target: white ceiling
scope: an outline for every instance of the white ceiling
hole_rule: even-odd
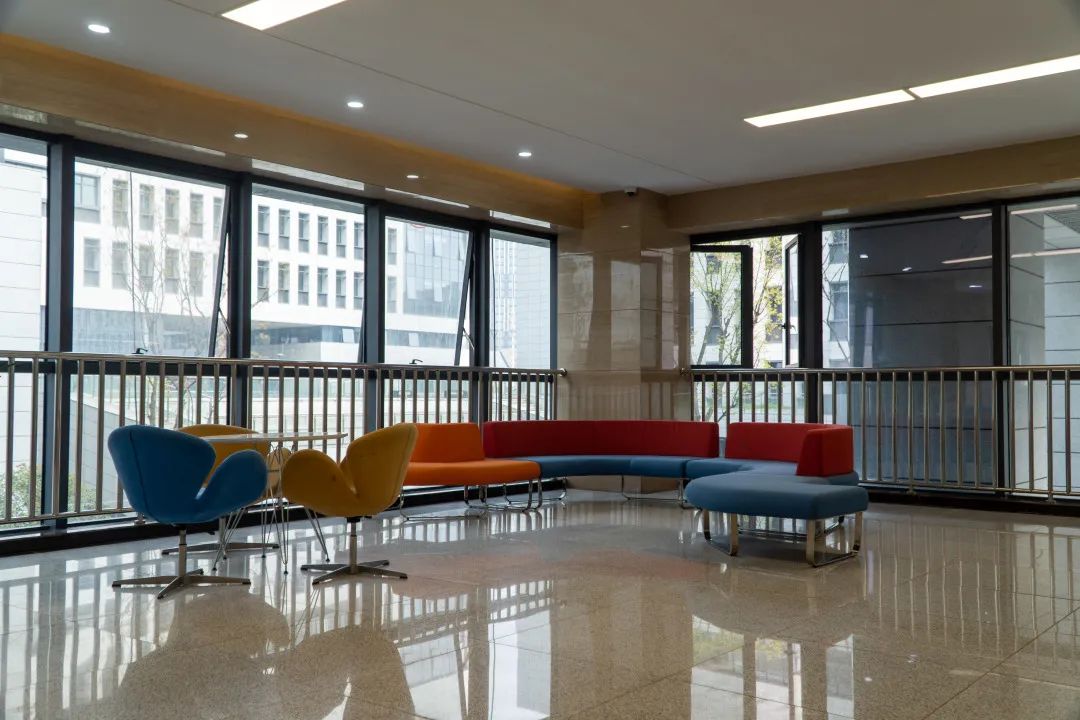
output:
[[[812,173],[1080,133],[1080,72],[765,129],[748,126],[742,118],[1080,53],[1080,0],[352,0],[263,33],[217,17],[243,1],[237,0],[0,0],[0,29],[128,65],[598,192],[634,185],[669,193]],[[94,19],[111,25],[112,35],[94,36],[84,26]],[[361,96],[368,106],[360,112],[345,109],[346,97]],[[515,155],[522,146],[535,151],[526,161]]]

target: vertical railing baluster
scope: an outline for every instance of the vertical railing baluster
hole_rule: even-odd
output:
[[[38,498],[38,464],[37,460],[38,446],[39,398],[39,359],[35,356],[31,362],[31,433],[29,467],[28,496],[28,518],[37,516]]]
[[[1054,502],[1054,467],[1053,444],[1053,400],[1052,396],[1053,384],[1053,373],[1052,369],[1046,369],[1046,431],[1045,431],[1047,451],[1047,498],[1048,502]]]
[[[176,428],[183,427],[184,423],[184,404],[186,379],[185,364],[182,360],[177,363],[178,370],[177,375],[177,385],[178,389],[177,398],[177,415]]]
[[[68,511],[80,512],[82,508],[82,481],[83,447],[84,384],[85,364],[84,359],[78,359],[77,364],[75,422],[75,449],[74,470],[74,502],[69,504]],[[98,434],[102,433],[99,429]]]
[[[963,389],[962,372],[958,370],[956,374],[956,399],[955,403],[956,425],[955,439],[956,443],[956,451],[957,487],[962,487],[964,478],[964,474],[963,427],[963,405],[962,407]]]
[[[165,418],[166,396],[165,386],[166,384],[166,365],[163,359],[159,359],[158,362],[158,427],[165,428]]]
[[[890,375],[890,414],[891,420],[890,424],[891,438],[892,468],[892,482],[895,483],[899,480],[898,469],[898,451],[897,428],[897,408],[896,404],[897,398],[897,372],[893,371]]]
[[[322,422],[320,432],[325,435],[328,434],[329,403],[330,375],[330,367],[327,365],[322,368],[323,372],[322,385]],[[324,454],[328,453],[329,440],[325,436],[322,442],[322,450]]]
[[[923,395],[922,413],[923,427],[923,482],[928,485],[931,481],[930,458],[931,428],[930,413],[929,372],[925,371],[922,373]]]
[[[1072,472],[1071,411],[1071,370],[1065,367],[1064,374],[1064,396],[1063,400],[1064,426],[1065,488],[1065,494],[1070,497],[1072,493]]]
[[[939,434],[940,446],[939,469],[942,485],[947,485],[947,463],[946,452],[947,448],[946,439],[945,400],[945,371],[940,371],[939,376]]]
[[[973,424],[973,439],[975,467],[975,473],[974,486],[976,490],[981,489],[981,473],[982,469],[981,448],[981,392],[979,376],[979,371],[975,369],[974,374],[973,403],[974,407]]]
[[[5,445],[5,476],[4,519],[8,520],[12,518],[13,495],[14,461],[15,409],[15,402],[16,390],[15,373],[16,357],[8,357],[7,382]]]
[[[913,373],[909,370],[907,373],[907,395],[906,399],[907,417],[906,429],[907,433],[907,447],[906,472],[908,477],[909,493],[914,493],[914,467],[913,430],[914,418],[913,395]]]
[[[97,403],[98,407],[97,418],[96,456],[95,497],[94,510],[99,511],[103,509],[104,470],[105,412],[105,404],[106,362],[102,358],[98,362],[98,386]]]
[[[860,394],[860,413],[861,455],[862,478],[868,481],[867,434],[866,412],[867,408],[866,397],[866,372],[864,370],[859,372]],[[875,479],[880,481],[880,477]]]
[[[880,370],[875,375],[875,427],[876,449],[876,465],[877,479],[883,482],[882,423],[882,375]]]
[[[1018,433],[1016,411],[1016,370],[1008,370],[1009,431],[1010,462],[1009,462],[1011,477],[1004,479],[1011,490],[1019,487],[1019,454],[1017,450],[1017,437]]]
[[[998,435],[999,429],[999,413],[998,396],[999,390],[996,370],[992,370],[990,375],[991,405],[991,472],[993,489],[998,490],[1001,486],[999,472],[999,439]]]
[[[220,424],[220,402],[221,392],[220,388],[221,374],[221,367],[220,363],[214,362],[213,393],[213,406],[212,411],[213,423]]]
[[[1028,490],[1035,490],[1035,446],[1034,423],[1034,399],[1035,395],[1034,386],[1034,371],[1029,369],[1027,373],[1027,388],[1028,410],[1027,424],[1028,434],[1028,462],[1029,477]]]
[[[145,360],[139,361],[139,383],[136,401],[138,403],[137,412],[138,425],[146,425],[147,402],[147,382],[148,366]],[[122,414],[126,415],[126,403],[124,399],[126,390],[126,362],[121,361],[121,389],[120,393]]]
[[[195,414],[196,412],[195,424],[202,424],[203,388],[203,379],[204,369],[202,363],[197,361],[195,366],[196,370],[195,389],[196,399]]]
[[[262,367],[262,413],[262,427],[264,433],[271,433],[270,418],[270,368],[269,363],[264,363]],[[254,372],[249,373],[254,377]],[[253,369],[249,368],[249,371]]]

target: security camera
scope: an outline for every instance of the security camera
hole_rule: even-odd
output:
[[[628,187],[624,189],[624,193],[629,197],[635,197],[638,193],[638,188],[634,187]]]

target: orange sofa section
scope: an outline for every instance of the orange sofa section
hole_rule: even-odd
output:
[[[539,479],[540,467],[536,462],[485,458],[481,432],[479,426],[469,423],[445,423],[441,424],[417,424],[418,436],[408,468],[404,484],[408,486],[474,486],[511,483]]]

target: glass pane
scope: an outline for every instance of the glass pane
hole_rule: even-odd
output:
[[[0,301],[0,342],[5,350],[41,350],[45,347],[43,333],[46,284],[46,255],[47,161],[45,144],[0,134],[0,246],[0,284],[4,291]]]
[[[1060,365],[1080,363],[1080,232],[1080,199],[1066,199],[1009,206],[1010,270],[1010,313],[1009,324],[1011,363],[1021,365]]]
[[[992,363],[992,240],[990,212],[971,211],[961,215],[936,215],[904,220],[824,227],[822,241],[823,269],[822,319],[825,367],[903,367],[985,365]]]
[[[222,212],[226,187],[148,171],[81,160],[76,162],[76,175],[84,177],[78,192],[98,187],[100,213],[75,215],[75,269],[73,350],[80,352],[122,354],[141,352],[155,355],[205,356],[209,353],[211,320],[219,301],[215,295],[220,237],[204,232],[207,199],[215,212]],[[82,201],[87,209],[95,201],[84,196]],[[211,218],[211,226],[220,227],[221,218]],[[216,348],[219,354],[224,352],[223,342]]]
[[[360,204],[265,186],[253,188],[253,205],[265,209],[265,218],[276,218],[277,243],[257,243],[253,251],[253,276],[251,350],[254,358],[313,361],[357,362],[363,314],[362,302],[348,302],[343,291],[350,290],[344,280],[352,273],[364,273],[363,259],[324,252],[326,227],[364,226],[364,207]],[[263,215],[261,211],[254,220],[257,234]],[[318,241],[311,243],[313,217]]]
[[[691,256],[691,321],[690,326],[692,359],[695,365],[740,365],[742,361],[741,343],[742,329],[742,255],[736,252],[693,252]]]
[[[491,285],[490,330],[491,365],[495,367],[546,368],[552,365],[550,336],[551,330],[551,247],[549,241],[494,230],[491,234]]]
[[[44,143],[0,134],[0,286],[4,287],[0,301],[0,342],[5,350],[39,351],[44,348],[44,322],[46,275],[47,148]],[[0,375],[0,427],[12,428],[11,439],[12,488],[6,488],[6,474],[0,471],[0,497],[11,493],[11,518],[25,517],[40,497],[43,464],[42,425],[43,409],[39,394],[36,433],[31,433],[34,414],[31,374],[17,373],[10,384],[8,372]],[[0,470],[8,465],[8,445],[0,442]],[[5,520],[5,506],[0,502],[0,520]],[[44,375],[38,375],[39,389],[45,381]],[[12,417],[8,417],[9,403],[12,409]],[[31,494],[31,487],[40,489]],[[31,435],[36,435],[36,446]]]
[[[787,340],[786,353],[786,365],[795,367],[799,362],[799,317],[798,246],[797,242],[790,245],[786,253],[785,270],[787,281],[785,297],[786,333]]]
[[[421,363],[431,365],[453,365],[458,332],[460,308],[464,290],[463,284],[469,235],[464,231],[387,217],[385,244],[386,301],[385,308],[385,361],[394,364]],[[463,338],[461,364],[469,365],[471,357],[469,342]]]
[[[741,307],[742,291],[739,261],[729,253],[694,252],[692,257],[691,288],[693,311],[691,315],[691,347],[693,363],[711,365],[741,365]],[[725,247],[749,246],[752,250],[753,264],[752,270],[753,284],[749,294],[753,327],[753,367],[779,367],[784,361],[784,319],[785,245],[795,239],[794,235],[779,235],[724,243]]]

